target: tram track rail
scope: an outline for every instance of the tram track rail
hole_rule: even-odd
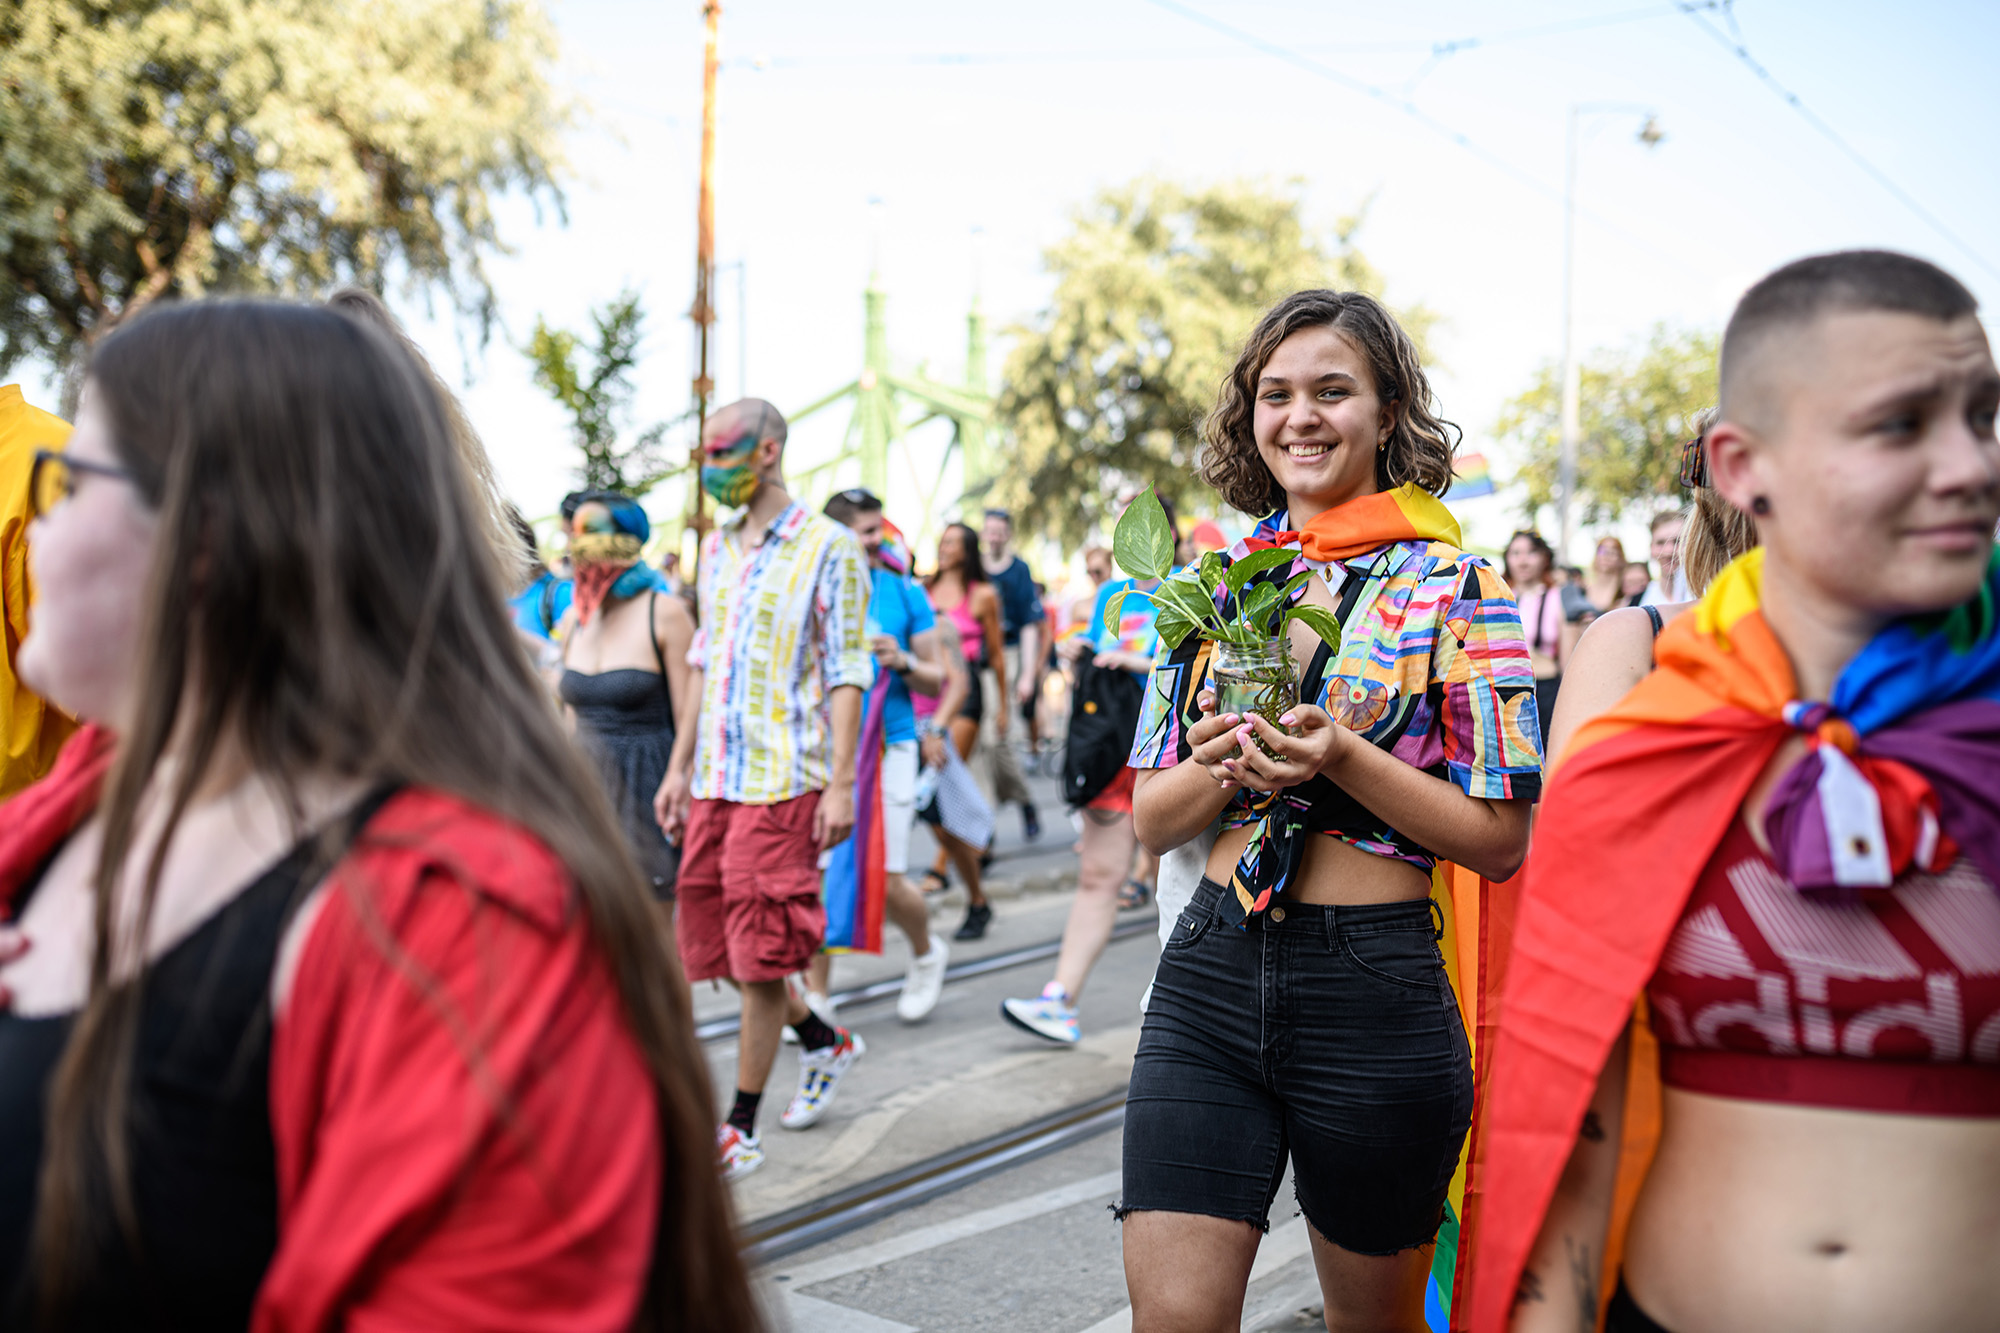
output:
[[[746,1262],[759,1267],[805,1250],[988,1177],[1074,1145],[1122,1124],[1127,1092],[1122,1088],[1015,1127],[742,1225],[738,1236]]]
[[[944,974],[947,985],[1057,957],[1062,943],[1059,938],[948,965]],[[896,976],[835,993],[830,998],[840,1010],[896,997],[903,989],[903,977]],[[740,1015],[732,1014],[696,1025],[697,1039],[705,1043],[735,1037],[740,1032]],[[1114,941],[1156,931],[1157,913],[1149,912],[1117,924],[1110,937]]]

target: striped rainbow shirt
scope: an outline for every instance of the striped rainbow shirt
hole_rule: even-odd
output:
[[[698,585],[700,624],[689,659],[705,672],[695,746],[692,797],[756,805],[773,804],[825,789],[831,768],[830,690],[846,684],[866,691],[873,676],[863,628],[870,579],[861,548],[848,529],[793,502],[771,522],[761,546],[746,550],[744,513],[719,526],[704,540]]]

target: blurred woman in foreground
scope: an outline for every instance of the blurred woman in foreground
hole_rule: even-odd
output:
[[[566,740],[511,630],[490,540],[428,376],[384,334],[326,308],[215,301],[154,309],[97,344],[69,453],[40,462],[33,550],[40,598],[20,661],[33,686],[88,721],[51,775],[0,811],[0,906],[14,942],[0,974],[0,1250],[6,1321],[75,1329],[412,1327],[749,1328],[756,1324],[714,1165],[709,1090],[674,967],[650,919],[649,897],[594,776]]]

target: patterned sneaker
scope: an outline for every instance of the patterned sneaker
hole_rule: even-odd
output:
[[[922,1021],[936,1006],[941,996],[949,954],[947,942],[935,933],[930,933],[928,951],[923,955],[911,959],[897,1007],[899,1019],[907,1023]]]
[[[737,1180],[755,1171],[764,1162],[765,1154],[757,1136],[745,1134],[732,1124],[724,1123],[718,1130],[718,1148],[721,1173],[725,1182]]]
[[[1040,997],[1035,999],[1007,999],[1002,1001],[1001,1012],[1008,1021],[1029,1032],[1060,1044],[1075,1045],[1080,1039],[1077,1011],[1068,994],[1058,982],[1052,981],[1045,986]]]
[[[841,1028],[840,1040],[834,1045],[817,1050],[802,1050],[799,1055],[800,1075],[798,1090],[779,1120],[786,1129],[802,1130],[818,1122],[831,1106],[841,1079],[855,1060],[865,1052],[865,1044],[857,1034]]]

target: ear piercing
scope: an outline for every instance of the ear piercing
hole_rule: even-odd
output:
[[[1760,517],[1767,516],[1771,513],[1771,504],[1765,496],[1755,496],[1751,502],[1751,509],[1753,514]]]

